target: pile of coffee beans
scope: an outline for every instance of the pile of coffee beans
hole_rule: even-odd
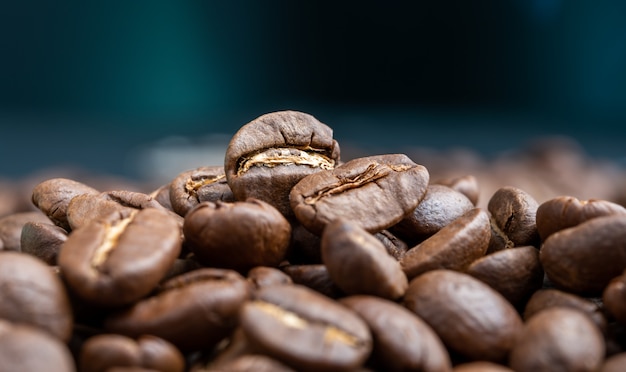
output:
[[[295,110],[265,114],[241,127],[232,137],[222,163],[184,170],[166,184],[144,192],[130,188],[106,188],[67,177],[49,177],[28,189],[30,209],[16,207],[20,201],[1,183],[0,187],[0,267],[0,371],[195,371],[626,371],[626,208],[615,198],[577,199],[578,195],[540,196],[514,185],[500,185],[485,199],[480,176],[470,173],[435,179],[429,168],[406,153],[372,154],[344,160],[331,128],[310,115]]]

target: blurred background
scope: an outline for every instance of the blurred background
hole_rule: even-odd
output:
[[[50,167],[80,167],[91,171],[160,182],[194,166],[222,164],[224,147],[239,127],[267,112],[286,109],[305,111],[332,127],[346,154],[400,152],[407,148],[466,149],[486,158],[516,148],[535,138],[558,135],[572,138],[588,155],[626,164],[626,1],[615,0],[589,2],[556,0],[430,1],[160,1],[52,2],[40,0],[5,1],[0,7],[0,178],[19,178]]]

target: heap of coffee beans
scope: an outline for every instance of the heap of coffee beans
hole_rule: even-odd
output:
[[[28,190],[35,209],[15,211],[0,218],[0,371],[383,371],[626,371],[626,208],[610,199],[577,199],[577,195],[562,195],[538,201],[527,190],[503,184],[484,201],[479,177],[470,173],[436,181],[426,166],[404,153],[380,154],[343,159],[331,128],[310,115],[292,110],[266,114],[241,127],[231,140],[222,164],[210,164],[194,169],[183,169],[172,181],[153,190],[105,189],[70,178],[50,177]]]

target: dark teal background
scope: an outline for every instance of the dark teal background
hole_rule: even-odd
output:
[[[0,177],[18,176],[57,164],[74,164],[95,170],[133,176],[137,174],[128,159],[135,147],[148,145],[173,134],[194,138],[210,133],[232,134],[243,124],[266,112],[283,109],[307,111],[334,128],[337,139],[369,146],[377,143],[392,150],[397,146],[466,146],[490,154],[513,147],[532,137],[566,133],[581,142],[590,153],[624,162],[626,107],[626,1],[593,1],[535,0],[497,1],[222,1],[157,1],[55,2],[28,0],[3,3],[0,7]]]

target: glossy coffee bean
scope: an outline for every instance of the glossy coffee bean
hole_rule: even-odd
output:
[[[75,365],[70,352],[64,342],[44,331],[38,328],[22,324],[13,324],[5,319],[0,319],[0,371],[40,372],[45,371],[72,372],[76,371]]]
[[[363,229],[357,224],[347,220],[338,219],[329,223],[324,230],[321,243],[322,259],[328,270],[330,276],[334,283],[343,291],[348,294],[369,294],[393,300],[400,298],[408,288],[408,281],[399,262],[388,254],[383,244],[372,235]]]
[[[304,178],[294,186],[290,193],[291,206],[299,222],[312,232],[320,236],[326,224],[337,218],[342,218],[354,221],[372,234],[393,226],[415,209],[424,196],[429,179],[427,168],[415,163],[404,154],[388,154],[354,159],[338,166],[334,169],[321,171]]]
[[[256,292],[254,300],[246,303],[242,309],[240,319],[242,329],[250,343],[258,349],[297,370],[308,371],[330,370],[343,371],[357,368],[363,364],[371,352],[372,340],[368,327],[359,316],[351,310],[305,287],[294,285],[268,287]]]
[[[428,186],[425,196],[416,208],[406,217],[397,224],[392,227],[390,230],[412,245],[416,245],[434,234],[468,211],[474,208],[473,203],[464,195],[446,186],[434,184]]]
[[[598,217],[615,214],[626,215],[626,208],[618,204],[605,200],[596,199],[584,200],[580,200],[571,196],[560,196],[548,200],[539,205],[536,215],[537,227],[540,236],[543,242],[552,234],[563,229],[575,226],[585,221]]]
[[[529,194],[523,190],[510,186],[506,186],[499,189],[493,194],[488,203],[488,210],[491,214],[498,228],[517,246],[533,245],[539,247],[539,237],[536,224],[536,213],[538,206],[537,201]]]
[[[20,238],[21,251],[36,257],[40,259],[49,265],[53,266],[57,264],[57,257],[61,247],[67,239],[68,233],[62,228],[51,223],[33,222],[26,222],[23,227]]]
[[[213,202],[219,201],[234,202],[235,198],[227,182],[223,166],[206,166],[182,172],[171,181],[169,190],[170,202],[174,211],[184,217],[187,213],[191,209],[202,202],[208,201]]]
[[[328,297],[333,298],[337,298],[345,296],[345,294],[334,282],[330,276],[328,269],[324,264],[305,264],[301,265],[291,265],[281,266],[281,270],[287,274],[292,280],[294,284],[298,284],[307,287]]]
[[[490,226],[488,213],[480,208],[473,208],[426,240],[406,252],[400,261],[406,275],[410,279],[428,271],[442,268],[462,271],[474,261],[484,255],[487,249],[490,237]]]
[[[471,360],[481,360],[497,362],[505,362],[523,325],[520,317],[513,306],[497,292],[486,284],[466,274],[448,270],[434,270],[423,274],[412,280],[403,301],[404,305],[429,324],[448,348]]]
[[[282,271],[276,268],[270,267],[261,266],[257,266],[249,271],[247,276],[247,280],[252,284],[252,287],[256,290],[266,287],[276,285],[288,285],[293,284],[291,277],[290,277]]]
[[[150,334],[167,340],[185,352],[212,348],[231,333],[238,324],[238,316],[241,306],[249,297],[251,289],[245,278],[231,270],[203,268],[176,277],[165,283],[158,294],[139,301],[128,308],[112,314],[105,320],[104,327],[108,332],[134,337],[138,337],[144,334]]]
[[[465,175],[463,176],[446,179],[436,181],[435,184],[439,184],[450,187],[454,190],[459,192],[466,196],[472,203],[475,206],[477,206],[480,193],[480,189],[478,185],[478,179],[473,175]]]
[[[244,202],[227,203],[223,202],[205,202],[201,203],[185,215],[183,229],[187,244],[197,260],[207,266],[233,269],[245,273],[252,268],[258,266],[269,266],[276,267],[286,256],[291,237],[291,227],[288,221],[278,210],[267,203],[254,199],[250,199]]]
[[[67,219],[67,209],[70,202],[74,197],[85,194],[93,195],[97,195],[99,191],[89,186],[77,181],[65,178],[52,178],[38,184],[33,188],[32,195],[32,200],[33,204],[49,217],[52,222],[70,232],[71,227]]]
[[[539,250],[533,246],[526,246],[502,250],[480,258],[475,261],[467,268],[466,273],[482,281],[492,287],[501,294],[516,307],[523,306],[533,293],[541,288],[543,284],[544,274],[539,257]]]
[[[559,288],[578,294],[600,295],[610,280],[621,274],[626,264],[626,215],[611,215],[592,219],[570,228],[562,230],[549,236],[544,243],[540,251],[540,258],[545,271],[549,279]]]
[[[593,322],[585,314],[573,309],[556,307],[542,311],[528,320],[518,338],[510,356],[510,366],[516,371],[522,372],[529,371],[553,371],[557,372],[582,371],[597,371],[603,362],[605,351],[604,338]]]
[[[333,169],[338,161],[340,153],[339,146],[333,138],[333,130],[309,114],[295,111],[280,111],[263,115],[241,127],[231,139],[225,154],[224,168],[228,183],[237,200],[258,199],[268,203],[276,208],[289,219],[293,215],[289,201],[289,191],[303,177],[322,170]]]
[[[28,324],[40,328],[62,341],[69,341],[73,325],[73,316],[68,296],[65,287],[57,275],[42,261],[27,254],[15,252],[1,252],[0,257],[0,318],[16,323]]]
[[[0,218],[0,239],[3,243],[3,251],[21,251],[21,243],[20,243],[22,231],[25,224],[30,222],[43,223],[50,223],[50,219],[42,213],[38,211],[33,211],[29,212],[22,212],[16,213]]]
[[[95,220],[72,232],[62,247],[58,257],[58,262],[64,279],[76,294],[89,302],[108,307],[126,305],[138,300],[150,293],[165,275],[178,256],[181,248],[180,231],[178,222],[168,211],[152,208],[132,212],[127,218],[118,218],[114,215],[105,220]]]
[[[603,308],[596,303],[590,300],[571,293],[552,288],[546,288],[537,291],[533,294],[527,303],[524,310],[523,315],[524,320],[527,321],[532,317],[544,310],[555,307],[562,307],[571,308],[582,312],[588,316],[598,327],[602,331],[607,330],[607,320]]]
[[[448,353],[440,339],[430,327],[416,315],[397,303],[377,297],[360,295],[343,298],[340,302],[354,311],[366,322],[372,333],[374,341],[372,357],[376,366],[381,370],[390,371],[451,371],[451,362]]]

